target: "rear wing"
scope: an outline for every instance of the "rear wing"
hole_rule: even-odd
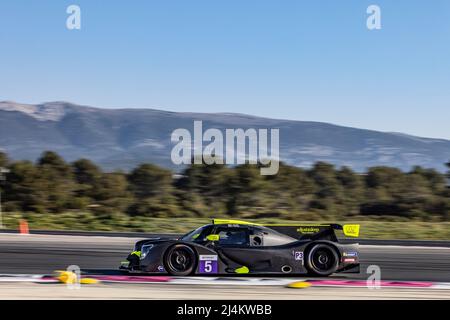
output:
[[[321,239],[326,240],[336,241],[338,240],[335,233],[335,230],[342,230],[345,236],[350,237],[358,237],[359,235],[360,225],[354,224],[348,224],[344,225],[336,224],[309,224],[287,225],[272,225],[263,225],[283,234],[287,235],[299,240],[308,239],[317,240]]]

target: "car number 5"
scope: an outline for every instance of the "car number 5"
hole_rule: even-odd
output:
[[[207,273],[210,273],[212,270],[212,261],[205,261],[204,267],[204,271]]]
[[[200,261],[199,266],[199,273],[209,273],[213,274],[218,272],[218,266],[217,255],[200,255],[199,258]]]

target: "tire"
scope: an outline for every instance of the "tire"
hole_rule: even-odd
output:
[[[327,244],[320,243],[315,245],[307,252],[306,265],[307,269],[312,275],[321,276],[329,276],[337,270],[339,263],[339,256],[335,248]]]
[[[185,276],[189,275],[193,273],[197,264],[197,259],[196,254],[192,248],[186,245],[182,244],[177,244],[170,247],[166,252],[164,258],[164,265],[165,269],[170,275],[181,276]]]

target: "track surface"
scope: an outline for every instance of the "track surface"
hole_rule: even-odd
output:
[[[70,265],[78,265],[82,270],[92,273],[116,273],[119,264],[131,250],[137,238],[76,236],[36,235],[0,234],[0,274],[49,274],[56,270],[66,269]],[[450,248],[383,246],[376,246],[360,245],[361,274],[336,275],[337,278],[365,279],[369,276],[365,273],[368,265],[380,265],[382,280],[418,280],[427,281],[450,282]]]
[[[324,288],[292,289],[283,287],[265,286],[252,287],[248,286],[217,286],[187,285],[159,284],[142,285],[130,284],[107,284],[83,286],[78,290],[68,290],[63,284],[42,284],[20,283],[16,284],[6,283],[0,283],[0,299],[90,299],[172,299],[183,300],[196,299],[253,300],[280,299],[284,300],[293,299],[340,299],[344,300],[371,299],[450,299],[450,290],[428,289],[424,290],[416,289],[384,289],[370,290],[366,288]]]

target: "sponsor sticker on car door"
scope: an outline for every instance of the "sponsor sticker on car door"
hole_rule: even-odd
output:
[[[304,263],[304,253],[301,251],[293,251],[294,260],[298,261],[302,266]]]
[[[199,273],[214,274],[218,273],[218,259],[217,255],[200,255],[199,258]]]
[[[298,261],[302,261],[303,259],[303,252],[299,251],[295,251],[294,254],[294,259]]]

